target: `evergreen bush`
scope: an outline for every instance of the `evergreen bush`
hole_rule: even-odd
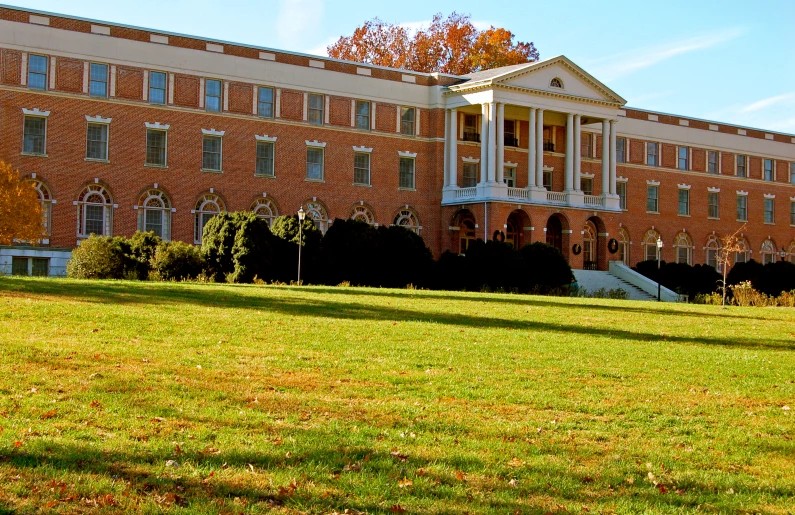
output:
[[[124,277],[125,265],[125,258],[124,251],[121,247],[119,240],[103,236],[97,236],[92,234],[89,238],[82,240],[80,245],[72,251],[71,258],[67,265],[67,277],[82,279],[120,279]]]

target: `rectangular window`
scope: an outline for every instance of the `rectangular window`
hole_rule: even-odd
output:
[[[689,170],[689,148],[685,147],[678,147],[678,168],[685,171]]]
[[[108,97],[108,65],[104,64],[92,63],[90,65],[90,71],[89,94],[94,97]]]
[[[265,87],[259,87],[258,92],[258,103],[257,110],[258,116],[266,118],[274,118],[274,92],[273,88]]]
[[[32,272],[32,276],[36,276],[43,277],[47,276],[49,271],[49,258],[31,258],[32,263],[31,264]]]
[[[678,194],[678,214],[684,216],[689,216],[689,189],[679,189]]]
[[[163,72],[151,71],[149,74],[149,102],[153,104],[166,104],[166,85],[167,75]]]
[[[764,201],[764,223],[771,224],[775,223],[774,214],[774,199],[770,199],[766,198]]]
[[[166,156],[167,132],[162,130],[147,129],[146,138],[146,160],[145,164],[151,166],[166,166]]]
[[[85,216],[85,229],[84,234],[88,235],[93,234],[100,235],[104,235],[104,215],[105,207],[100,205],[93,205],[87,204],[84,206]]]
[[[474,163],[465,163],[463,166],[463,178],[462,187],[466,188],[475,187],[477,182],[478,165]]]
[[[144,230],[147,232],[154,232],[155,235],[162,238],[163,220],[163,211],[158,209],[150,209],[145,211],[144,220]]]
[[[647,157],[646,164],[650,166],[659,166],[658,153],[658,144],[649,142],[647,145]]]
[[[794,226],[795,226],[795,200],[790,203],[791,210],[790,208],[790,224]]]
[[[649,185],[647,188],[647,212],[658,213],[658,186],[653,186]]]
[[[323,95],[317,94],[309,94],[308,99],[308,123],[316,125],[324,125],[324,99]]]
[[[616,163],[626,163],[626,138],[616,138]]]
[[[516,122],[513,120],[504,120],[504,145],[512,147],[518,147],[518,140],[516,136]]]
[[[108,160],[108,125],[103,123],[87,123],[87,134],[86,159]]]
[[[708,218],[719,219],[719,194],[716,192],[709,192],[708,195]]]
[[[592,133],[581,133],[581,157],[585,157],[588,158],[592,157]]]
[[[736,177],[746,177],[746,164],[747,160],[746,156],[742,155],[738,155],[736,158]]]
[[[508,188],[516,188],[516,167],[506,167],[504,170],[504,181]]]
[[[42,55],[30,54],[29,56],[27,84],[29,88],[34,89],[43,90],[47,90],[48,62],[48,58]]]
[[[737,195],[737,221],[742,221],[744,222],[748,220],[747,215],[747,196],[743,195]]]
[[[718,152],[714,151],[708,151],[708,173],[713,174],[719,174],[719,156]]]
[[[354,153],[354,184],[370,185],[370,153]]]
[[[310,180],[315,180],[322,181],[324,177],[323,170],[324,151],[323,148],[313,147],[309,147],[307,150],[307,165],[306,178]]]
[[[219,136],[211,136],[205,135],[203,138],[203,154],[202,169],[210,171],[222,171],[222,138]]]
[[[465,114],[464,116],[463,137],[463,141],[480,142],[480,136],[477,125],[477,115]]]
[[[593,195],[593,179],[591,178],[581,177],[581,191],[586,195]]]
[[[412,158],[401,157],[399,165],[399,188],[414,189],[415,187],[415,160]]]
[[[222,102],[221,80],[206,79],[205,84],[205,110],[213,112],[221,112]]]
[[[412,107],[401,107],[401,134],[411,136],[415,135],[415,109]]]
[[[12,275],[19,276],[28,276],[28,258],[24,257],[12,257]]]
[[[355,104],[355,128],[365,130],[370,130],[370,102],[357,100]]]
[[[764,181],[774,181],[774,161],[771,159],[764,159]]]
[[[617,191],[618,196],[619,194],[619,202],[621,210],[627,210],[627,183],[622,181],[616,183]]]
[[[791,184],[795,185],[795,163],[791,163],[790,166],[790,184]]]
[[[23,128],[23,153],[29,154],[46,155],[46,118],[41,117],[25,116]]]
[[[270,142],[263,141],[257,142],[256,149],[256,168],[255,172],[257,175],[273,177],[275,175],[274,168],[274,143]]]
[[[690,248],[683,246],[678,246],[677,249],[677,263],[690,264]]]
[[[548,191],[552,191],[552,171],[548,170],[544,170],[542,176],[543,184],[544,188]]]

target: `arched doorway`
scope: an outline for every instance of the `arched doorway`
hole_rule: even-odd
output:
[[[453,226],[458,228],[458,254],[465,254],[470,245],[476,240],[476,228],[475,218],[471,211],[463,209],[456,213],[453,220]]]
[[[589,220],[587,220],[583,229],[583,243],[582,247],[583,257],[583,270],[598,270],[597,253],[597,232],[595,224]]]
[[[529,243],[529,238],[525,238],[525,228],[530,227],[530,218],[523,210],[514,210],[509,216],[506,225],[506,236],[505,241],[511,244],[515,249],[519,249]]]
[[[546,227],[546,243],[554,247],[563,252],[562,236],[563,230],[562,222],[558,216],[553,215],[548,221]]]

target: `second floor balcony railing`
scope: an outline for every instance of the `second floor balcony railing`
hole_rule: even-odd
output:
[[[463,134],[463,141],[472,142],[480,142],[480,134],[478,133],[465,131]]]

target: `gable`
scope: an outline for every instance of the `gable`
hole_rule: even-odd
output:
[[[576,68],[568,65],[565,61],[560,60],[552,63],[543,63],[523,69],[519,72],[494,79],[494,83],[500,84],[550,92],[550,93],[561,94],[605,102],[624,104],[624,100],[593,79],[582,75]],[[557,77],[563,84],[563,88],[552,87],[550,83]]]

